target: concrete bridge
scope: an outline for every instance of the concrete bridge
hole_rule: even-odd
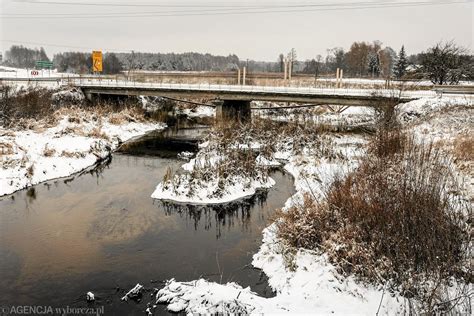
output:
[[[283,87],[228,85],[194,84],[143,83],[137,82],[106,80],[93,80],[71,79],[67,84],[81,88],[87,97],[91,100],[96,96],[103,95],[136,96],[158,96],[178,99],[189,98],[212,99],[222,101],[217,103],[216,115],[218,119],[246,119],[250,117],[250,101],[290,102],[320,105],[366,106],[377,106],[381,101],[394,100],[398,102],[406,102],[423,97],[436,96],[436,91],[413,91],[357,89],[332,89],[305,87]]]
[[[60,77],[50,78],[24,79],[31,83],[53,84],[60,86],[74,86],[82,89],[86,96],[91,100],[98,96],[109,96],[113,95],[120,96],[156,96],[180,99],[203,99],[216,100],[216,115],[218,119],[234,119],[239,118],[243,120],[250,118],[250,101],[291,102],[314,105],[370,106],[378,106],[385,101],[407,102],[424,97],[468,98],[472,100],[474,91],[473,86],[463,87],[462,91],[457,88],[437,87],[433,90],[415,91],[401,91],[397,89],[355,89],[273,86],[238,85],[192,84],[178,84],[128,81],[98,77],[83,78],[79,77]],[[11,80],[18,81],[23,79],[13,79],[0,78],[1,81]]]

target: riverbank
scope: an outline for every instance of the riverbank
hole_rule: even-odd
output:
[[[353,276],[341,274],[341,269],[332,264],[326,252],[290,247],[278,236],[277,224],[273,223],[263,231],[263,244],[253,258],[252,265],[262,270],[268,276],[270,286],[277,293],[275,298],[263,298],[235,283],[219,284],[202,279],[189,282],[179,282],[173,279],[168,281],[164,288],[158,291],[155,302],[167,304],[170,311],[192,313],[294,313],[311,311],[321,315],[337,314],[386,315],[402,314],[411,308],[423,308],[416,303],[417,307],[409,306],[414,303],[397,291],[393,291],[382,285],[365,283]],[[276,150],[269,159],[280,159],[285,169],[294,176],[297,193],[286,202],[283,212],[288,211],[291,207],[303,205],[305,195],[316,201],[322,201],[336,175],[342,178],[356,168],[361,158],[364,157],[368,138],[359,136],[333,135],[328,151],[319,151],[320,155],[315,155],[313,150],[308,150],[309,141],[304,143],[301,150]],[[426,140],[435,141],[447,154],[455,156],[459,177],[472,177],[472,159],[468,157],[473,147],[466,135],[472,134],[472,104],[465,103],[455,104],[438,99],[423,99],[396,107],[398,120],[404,131],[413,131],[419,142]],[[456,296],[461,285],[454,282],[437,300],[443,300]],[[466,181],[464,190],[456,193],[472,197],[472,181]],[[291,143],[292,147],[296,139],[289,141],[283,137],[283,143]],[[439,137],[444,133],[444,143]],[[462,143],[463,149],[456,150]]]
[[[108,157],[121,143],[154,130],[160,130],[166,128],[165,124],[147,120],[142,116],[129,109],[123,109],[117,112],[109,112],[98,109],[76,107],[78,108],[64,108],[56,111],[49,117],[39,120],[25,120],[21,125],[8,128],[0,127],[0,196],[10,194],[14,192],[47,180],[69,176],[93,165]]]

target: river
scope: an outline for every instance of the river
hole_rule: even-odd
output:
[[[147,303],[155,301],[151,296],[153,289],[162,287],[164,280],[172,278],[182,281],[204,278],[218,282],[236,282],[244,287],[249,286],[262,296],[273,296],[262,272],[251,267],[252,256],[261,245],[262,229],[268,226],[275,209],[280,208],[294,192],[293,179],[281,171],[271,173],[277,184],[266,193],[245,201],[215,208],[172,205],[153,200],[150,196],[168,168],[176,170],[184,163],[176,158],[177,152],[196,150],[196,137],[203,132],[194,128],[175,131],[170,129],[163,133],[154,133],[128,143],[120,152],[114,153],[109,161],[71,177],[49,181],[0,198],[0,306],[35,305],[65,307],[104,306],[105,315],[143,315]],[[148,290],[139,301],[120,302],[120,298],[138,282]],[[85,295],[89,290],[96,295],[97,301],[91,304],[85,301]],[[160,306],[154,314],[166,313],[165,306]]]

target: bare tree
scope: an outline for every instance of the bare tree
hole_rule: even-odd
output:
[[[294,72],[295,64],[297,61],[297,56],[295,48],[292,48],[288,54],[287,56],[289,61],[291,64],[291,70],[292,74]]]
[[[280,54],[279,56],[278,63],[279,61],[280,72],[282,72],[283,74],[284,70],[284,54]]]
[[[463,48],[458,46],[452,41],[443,43],[441,42],[430,48],[421,56],[422,70],[434,84],[444,85],[445,84],[457,84],[462,77],[465,76],[467,70],[463,62],[462,56],[467,51]]]

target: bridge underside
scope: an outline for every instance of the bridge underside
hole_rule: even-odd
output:
[[[225,121],[232,120],[248,121],[251,116],[250,101],[289,102],[322,105],[363,106],[378,106],[386,102],[395,100],[395,98],[371,96],[322,95],[298,93],[282,93],[255,91],[238,92],[226,91],[209,91],[165,89],[129,88],[103,87],[81,87],[84,93],[90,101],[96,96],[116,97],[139,96],[157,96],[181,99],[212,99],[221,101],[216,107],[216,119]],[[405,102],[410,100],[397,100],[397,102]]]
[[[299,94],[287,93],[281,93],[254,91],[244,92],[214,91],[199,91],[185,90],[179,91],[162,89],[158,90],[154,89],[134,88],[133,89],[125,88],[104,87],[96,88],[83,87],[82,89],[86,95],[101,95],[146,96],[160,96],[174,98],[189,98],[216,99],[234,101],[258,101],[281,102],[289,102],[313,104],[320,104],[356,106],[374,106],[381,101],[395,99],[390,97],[368,96],[332,95],[324,95],[297,93]],[[399,100],[399,102],[406,102],[411,100]]]

